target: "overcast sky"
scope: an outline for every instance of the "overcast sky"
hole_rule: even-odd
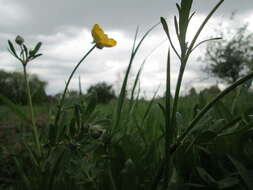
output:
[[[17,34],[22,35],[29,46],[33,46],[37,41],[42,41],[43,45],[41,49],[42,56],[29,65],[29,72],[38,74],[40,78],[48,82],[47,91],[50,94],[55,94],[63,90],[65,82],[72,69],[85,52],[91,47],[92,38],[90,32],[94,23],[100,24],[106,33],[118,42],[117,46],[113,48],[95,49],[92,53],[85,61],[76,74],[70,86],[71,89],[78,89],[78,76],[81,76],[83,92],[92,84],[104,81],[114,85],[117,91],[120,87],[128,62],[135,31],[138,25],[140,26],[140,38],[146,30],[154,24],[158,22],[161,16],[168,18],[170,24],[173,16],[176,12],[175,4],[178,0],[105,0],[16,0],[0,0],[0,69],[11,71],[22,70],[21,65],[18,64],[14,58],[10,56],[7,50],[7,39],[14,39]],[[161,43],[167,38],[162,30],[159,26],[146,40],[135,60],[133,67],[133,77],[143,60],[152,52],[145,64],[141,79],[141,88],[143,93],[150,97],[160,85],[159,94],[163,94],[165,83],[165,73],[166,55],[168,47],[168,42]],[[214,35],[214,29],[220,28],[220,23],[224,26],[239,27],[244,23],[249,22],[249,30],[253,31],[253,4],[252,0],[225,0],[225,1],[213,18],[212,18],[202,34],[200,39],[204,39]],[[215,80],[202,80],[208,78],[207,74],[200,73],[205,64],[196,60],[200,55],[204,53],[204,45],[191,56],[183,82],[185,91],[193,86],[201,89],[208,85],[215,84]],[[195,0],[193,8],[197,13],[190,25],[188,37],[191,38],[203,19],[212,8],[219,0]],[[172,86],[174,90],[179,64],[175,56],[172,56]],[[232,11],[236,11],[235,21],[230,23],[229,19]],[[157,47],[155,51],[152,50]]]

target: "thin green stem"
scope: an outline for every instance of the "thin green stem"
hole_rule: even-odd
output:
[[[170,123],[172,127],[173,125],[173,134],[175,138],[176,135],[176,115],[178,104],[179,97],[182,81],[184,73],[186,62],[183,62],[182,58],[181,60],[181,64],[179,73],[177,81],[176,89],[172,108],[172,113]]]
[[[186,57],[187,57],[187,60],[189,56],[192,51],[197,40],[204,27],[212,16],[224,1],[225,0],[220,0],[218,4],[214,7],[205,19],[199,28],[194,37],[188,49]]]
[[[163,190],[167,190],[168,186],[169,176],[170,155],[170,145],[172,142],[172,138],[173,134],[172,133],[172,129],[170,123],[170,84],[170,48],[168,51],[167,63],[167,67],[166,86],[166,97],[165,116],[165,144],[164,148],[165,156],[165,162],[164,175],[164,179]]]
[[[76,71],[80,65],[89,54],[95,49],[96,45],[94,45],[81,59],[77,64],[71,73],[69,77],[65,86],[65,88],[63,94],[61,98],[60,103],[58,106],[58,108],[55,120],[55,125],[56,127],[60,118],[61,113],[63,105],[66,95],[66,93],[68,89],[68,87],[73,76]]]
[[[28,101],[30,112],[31,120],[32,124],[33,134],[35,142],[38,152],[39,156],[41,155],[41,147],[39,139],[38,132],[35,121],[33,107],[32,103],[32,99],[30,89],[29,82],[27,76],[27,72],[26,68],[27,64],[23,64],[24,77],[26,85],[27,95]]]

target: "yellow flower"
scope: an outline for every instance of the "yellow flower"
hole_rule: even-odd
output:
[[[104,47],[112,47],[116,45],[117,43],[114,39],[110,38],[108,38],[108,37],[104,32],[102,28],[97,24],[95,24],[92,29],[92,36],[94,40],[94,43],[96,43],[96,46],[100,49],[102,49]]]

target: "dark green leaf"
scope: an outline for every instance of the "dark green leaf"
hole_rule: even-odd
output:
[[[229,177],[227,178],[226,178],[220,181],[218,181],[218,187],[221,189],[230,188],[238,184],[239,184],[239,179],[233,177]]]
[[[49,125],[49,129],[48,134],[49,132],[48,136],[50,144],[55,144],[56,142],[56,135],[57,137],[56,132],[56,127],[53,125]]]
[[[38,42],[34,49],[32,51],[32,55],[35,55],[38,51],[40,48],[42,44],[41,42]]]
[[[90,95],[88,101],[89,101],[86,109],[85,112],[84,116],[86,117],[91,115],[94,111],[97,105],[97,95],[95,91],[91,96]]]
[[[228,157],[233,164],[237,170],[242,179],[247,186],[249,190],[251,190],[253,186],[253,178],[252,173],[251,173],[247,170],[243,164],[231,156],[229,154]]]
[[[9,47],[11,51],[15,56],[16,57],[18,57],[15,49],[11,41],[9,39],[8,41]]]
[[[26,59],[28,56],[28,49],[27,48],[24,44],[22,45],[24,49]]]
[[[217,136],[217,132],[216,134],[214,131],[206,131],[204,132],[197,137],[195,141],[196,144],[207,143],[212,140]]]
[[[199,168],[198,166],[197,171],[202,180],[206,182],[207,184],[211,185],[215,185],[215,186],[217,185],[217,181],[209,174],[207,172],[205,169],[201,168]]]
[[[38,54],[32,57],[32,60],[38,57],[44,55],[40,53],[41,54]]]

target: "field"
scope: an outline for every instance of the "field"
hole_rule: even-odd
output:
[[[158,104],[164,104],[164,98],[148,101],[142,100],[128,101],[122,114],[121,121],[112,143],[108,138],[106,132],[111,125],[111,120],[115,103],[97,105],[92,112],[82,121],[80,127],[76,122],[76,115],[72,109],[66,113],[71,116],[63,122],[75,128],[70,128],[68,134],[61,139],[66,159],[61,161],[58,170],[64,169],[64,174],[58,174],[56,189],[71,189],[66,184],[77,189],[87,188],[92,189],[111,189],[109,181],[111,176],[119,189],[147,189],[150,185],[155,173],[163,159],[163,150],[164,116]],[[233,92],[223,102],[219,102],[207,114],[204,120],[200,121],[198,128],[188,139],[186,144],[178,149],[173,158],[173,164],[178,173],[172,175],[176,178],[180,177],[180,183],[171,184],[173,188],[186,189],[186,183],[192,189],[207,188],[211,187],[222,189],[226,187],[233,189],[243,188],[247,183],[251,183],[250,178],[252,166],[252,122],[253,118],[241,113],[253,114],[253,104],[244,101],[251,98],[253,94],[244,92],[237,98],[233,114],[231,109],[237,93]],[[1,110],[1,182],[3,190],[14,185],[19,175],[15,169],[14,156],[27,158],[23,142],[32,131],[6,107],[2,105]],[[178,135],[181,135],[198,110],[202,109],[216,94],[208,93],[188,95],[180,98],[178,116]],[[41,127],[48,128],[50,124],[50,117],[55,107],[50,110],[45,106],[36,106],[35,112]],[[38,172],[36,168],[30,168],[29,158],[25,165],[30,175],[34,176],[32,172]],[[112,174],[105,173],[109,163]],[[81,99],[76,99],[75,102],[84,102],[81,104],[88,105]],[[47,140],[44,136],[49,134],[42,134],[41,139]],[[46,176],[44,176],[41,183],[45,182]],[[109,144],[111,151],[107,152]],[[131,111],[131,104],[135,104]],[[78,129],[84,131],[74,131]],[[41,132],[45,130],[40,128]],[[23,106],[19,107],[24,110]]]
[[[192,0],[183,0],[177,5],[179,16],[174,18],[175,29],[180,48],[177,50],[171,39],[170,31],[165,18],[161,17],[160,22],[149,29],[141,38],[137,41],[138,29],[136,33],[128,64],[119,94],[108,103],[101,104],[98,91],[70,98],[68,89],[70,82],[79,66],[94,49],[113,48],[117,42],[108,36],[98,24],[94,25],[91,31],[94,44],[74,67],[67,81],[63,92],[51,103],[47,102],[34,105],[34,93],[32,83],[27,72],[27,64],[41,56],[39,52],[42,42],[37,43],[34,48],[30,49],[25,45],[24,40],[21,36],[17,36],[14,42],[8,41],[10,54],[14,56],[23,68],[23,75],[24,97],[21,105],[13,102],[10,97],[0,94],[0,190],[77,190],[81,189],[94,190],[188,190],[202,189],[213,190],[227,189],[232,190],[251,190],[253,186],[253,120],[252,83],[253,73],[249,72],[232,82],[223,90],[212,88],[206,89],[200,92],[192,91],[187,95],[180,96],[182,81],[188,60],[192,52],[204,42],[221,39],[215,38],[196,43],[198,38],[205,25],[224,0],[220,0],[218,4],[212,9],[199,28],[191,41],[186,40],[187,29],[191,18],[195,13],[191,13]],[[166,66],[166,90],[163,97],[157,97],[155,93],[152,99],[146,100],[140,96],[139,82],[142,66],[139,70],[131,87],[129,87],[129,76],[134,63],[134,59],[142,43],[152,30],[160,24],[168,39],[169,47]],[[177,81],[171,81],[171,50],[175,53],[181,64]],[[176,82],[175,93],[171,94],[171,82]]]

